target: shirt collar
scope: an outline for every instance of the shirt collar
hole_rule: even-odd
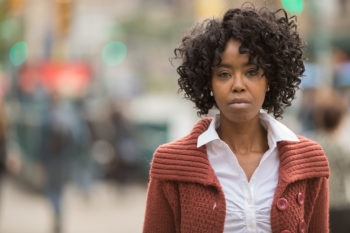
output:
[[[216,114],[210,124],[207,130],[202,133],[198,138],[197,142],[197,146],[198,148],[212,141],[220,139],[218,135],[216,130],[219,126],[220,122],[219,120],[220,118],[220,114]]]
[[[272,137],[270,141],[276,142],[283,141],[293,141],[298,142],[299,140],[295,133],[293,132],[287,127],[262,110],[261,110],[259,114],[260,121],[265,129],[266,129],[268,133],[268,137]],[[220,140],[216,130],[219,126],[220,122],[220,114],[216,114],[209,126],[207,130],[202,133],[198,138],[197,143],[198,148],[212,141],[216,140]]]
[[[268,132],[270,132],[272,136],[276,141],[276,142],[283,141],[291,141],[298,142],[300,141],[295,133],[286,126],[262,110],[261,109],[259,117],[262,123]]]

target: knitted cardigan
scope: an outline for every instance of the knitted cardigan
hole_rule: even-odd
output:
[[[202,118],[194,127],[189,135],[174,142],[160,146],[154,154],[151,166],[143,231],[145,233],[189,233],[216,233],[223,232],[224,228],[226,209],[225,197],[217,177],[209,162],[205,145],[197,148],[197,137],[206,130],[210,124],[211,118]],[[325,233],[329,232],[328,213],[328,186],[329,168],[327,159],[321,147],[316,143],[308,139],[298,136],[299,142],[282,141],[277,144],[280,158],[279,177],[271,209],[271,226],[272,232],[294,233],[298,232]]]

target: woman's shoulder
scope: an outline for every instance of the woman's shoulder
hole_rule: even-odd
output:
[[[340,142],[339,137],[336,136],[338,135],[330,135],[323,132],[317,132],[312,138],[319,143],[322,147],[330,163],[337,164],[341,167],[349,167],[350,165],[350,150],[344,144]]]
[[[159,146],[154,153],[151,165],[150,176],[163,179],[182,180],[187,178],[191,179],[194,177],[206,177],[206,171],[209,166],[205,146],[197,147],[198,136],[203,132],[204,132],[209,125],[211,119],[204,118],[197,122],[189,134],[179,139]]]
[[[197,122],[189,133],[185,136],[178,139],[165,144],[160,145],[157,149],[156,148],[155,154],[162,153],[163,151],[182,150],[187,150],[192,149],[196,150],[197,148],[197,142],[199,135],[201,135],[208,128],[212,118],[203,118],[197,121]]]
[[[299,141],[282,141],[278,143],[278,147],[280,155],[280,165],[283,169],[281,170],[285,171],[286,179],[294,181],[296,180],[309,178],[322,177],[329,177],[329,166],[327,158],[322,147],[316,142],[308,138],[303,136],[297,135]]]
[[[156,159],[157,160],[162,159],[173,159],[177,160],[184,157],[198,156],[198,154],[200,154],[204,152],[203,147],[197,147],[198,135],[191,132],[191,133],[183,137],[171,142],[164,144],[161,145],[155,150],[152,163],[154,163]]]
[[[311,138],[304,135],[303,136],[298,134],[296,134],[298,141],[283,141],[279,142],[279,147],[288,147],[288,149],[297,149],[308,148],[314,150],[323,150],[322,147],[318,142]]]

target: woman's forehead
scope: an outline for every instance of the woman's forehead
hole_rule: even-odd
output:
[[[238,63],[241,65],[250,65],[249,60],[249,54],[247,53],[240,53],[240,47],[242,43],[239,41],[234,39],[230,39],[226,44],[225,48],[221,55],[221,59],[222,59],[221,63],[230,63],[235,62],[233,63]]]

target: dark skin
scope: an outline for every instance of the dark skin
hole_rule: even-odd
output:
[[[231,39],[227,43],[224,52],[221,54],[222,60],[221,64],[213,71],[212,76],[211,86],[216,103],[220,111],[220,126],[217,130],[219,136],[230,148],[235,155],[240,165],[244,171],[249,182],[256,168],[257,168],[264,153],[268,150],[267,133],[260,123],[259,118],[259,112],[262,107],[268,86],[267,80],[262,69],[257,68],[255,65],[248,63],[249,59],[249,54],[239,54],[239,47],[241,42],[237,40]]]

